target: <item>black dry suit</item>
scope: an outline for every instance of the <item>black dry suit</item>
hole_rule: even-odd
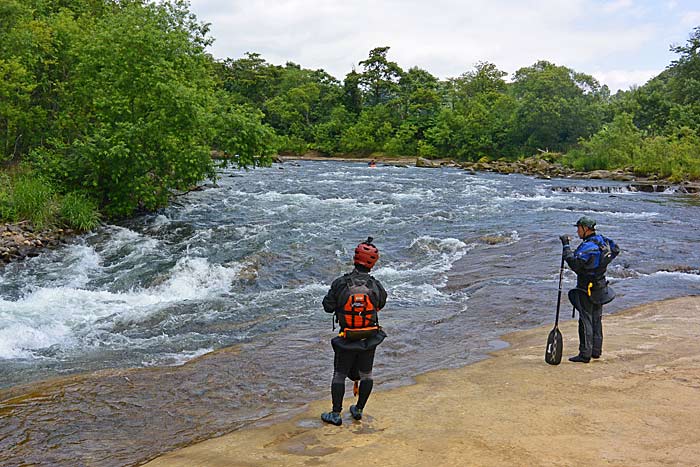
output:
[[[610,239],[594,233],[586,237],[573,253],[567,244],[563,252],[564,258],[569,266],[577,275],[577,287],[569,291],[569,298],[574,307],[579,311],[579,355],[585,359],[595,358],[599,357],[602,351],[602,305],[611,301],[615,298],[615,293],[606,280],[605,275],[608,264],[619,254],[620,248]]]
[[[324,310],[328,313],[334,313],[335,317],[341,325],[341,335],[334,337],[331,342],[335,353],[334,366],[334,373],[331,385],[331,391],[333,406],[333,412],[341,412],[346,377],[356,381],[360,380],[358,401],[356,407],[362,411],[371,392],[373,384],[372,371],[375,349],[387,336],[381,328],[368,334],[367,337],[355,340],[345,337],[345,327],[343,323],[348,322],[344,310],[354,292],[363,291],[371,303],[370,308],[374,310],[374,322],[378,325],[376,321],[376,312],[382,309],[386,302],[387,294],[381,283],[371,276],[368,272],[360,271],[361,266],[357,266],[355,270],[336,279],[322,302]]]

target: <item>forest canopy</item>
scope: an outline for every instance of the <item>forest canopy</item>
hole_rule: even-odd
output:
[[[611,95],[608,88],[586,73],[542,60],[509,74],[488,61],[480,62],[459,76],[442,80],[417,66],[405,70],[391,59],[389,46],[376,47],[340,80],[321,69],[312,71],[292,62],[275,66],[253,51],[237,58],[214,59],[206,50],[213,40],[208,25],[197,20],[186,1],[106,0],[0,0],[0,161],[4,168],[0,181],[0,219],[11,220],[26,216],[36,208],[20,208],[21,191],[42,188],[44,204],[55,213],[64,212],[66,222],[81,212],[81,225],[93,225],[101,215],[120,217],[165,206],[173,192],[189,189],[206,178],[215,178],[217,160],[243,167],[269,164],[275,153],[301,154],[312,150],[330,156],[341,154],[438,157],[466,161],[485,159],[516,159],[544,151],[557,155],[560,162],[581,170],[626,168],[642,175],[655,174],[677,180],[700,178],[700,27],[693,29],[686,44],[671,46],[676,58],[665,70],[644,85]]]

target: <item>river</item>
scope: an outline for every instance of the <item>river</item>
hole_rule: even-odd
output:
[[[699,198],[671,193],[640,193],[627,190],[624,184],[610,181],[544,180],[518,175],[474,174],[450,168],[434,169],[386,166],[371,168],[359,163],[302,161],[247,171],[223,170],[217,185],[179,197],[167,210],[108,225],[58,248],[0,270],[0,465],[103,466],[137,465],[167,450],[301,410],[307,401],[327,398],[332,372],[332,322],[319,303],[334,278],[350,269],[354,245],[372,235],[382,255],[373,272],[390,293],[380,319],[389,336],[378,350],[374,374],[377,391],[409,382],[422,371],[466,365],[503,346],[501,334],[553,322],[561,251],[558,235],[576,235],[575,220],[585,214],[597,219],[600,232],[616,240],[624,252],[609,268],[609,278],[619,297],[604,309],[607,313],[654,300],[700,293]],[[564,287],[572,287],[576,277],[567,270]],[[570,319],[571,307],[563,302],[563,319]]]

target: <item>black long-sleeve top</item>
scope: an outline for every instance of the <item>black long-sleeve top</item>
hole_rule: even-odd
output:
[[[356,269],[334,280],[329,291],[323,299],[322,304],[325,312],[329,313],[333,313],[340,310],[345,303],[341,303],[342,297],[340,295],[347,291],[348,276],[353,276],[354,281],[363,281],[370,290],[368,294],[371,301],[377,310],[381,310],[385,306],[387,298],[387,293],[381,283],[368,273],[361,272]]]

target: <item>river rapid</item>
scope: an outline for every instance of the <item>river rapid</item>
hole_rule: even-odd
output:
[[[302,161],[243,172],[223,170],[218,185],[180,197],[169,209],[116,224],[108,224],[59,248],[0,269],[0,465],[107,466],[136,465],[176,447],[297,412],[310,400],[328,398],[332,369],[332,322],[319,303],[335,277],[350,270],[353,247],[371,234],[382,255],[373,273],[384,285],[390,297],[379,318],[389,337],[378,349],[374,374],[377,391],[409,382],[422,371],[466,365],[503,346],[500,335],[553,322],[556,305],[562,234],[576,235],[575,220],[584,214],[597,219],[599,232],[616,240],[623,251],[607,272],[618,298],[604,308],[607,313],[654,300],[700,293],[699,198],[671,193],[637,193],[616,182],[532,178],[520,175],[476,174],[458,170],[384,166],[369,168],[363,163]],[[575,275],[567,270],[564,289],[574,287]],[[563,319],[570,319],[571,305],[562,301]]]

